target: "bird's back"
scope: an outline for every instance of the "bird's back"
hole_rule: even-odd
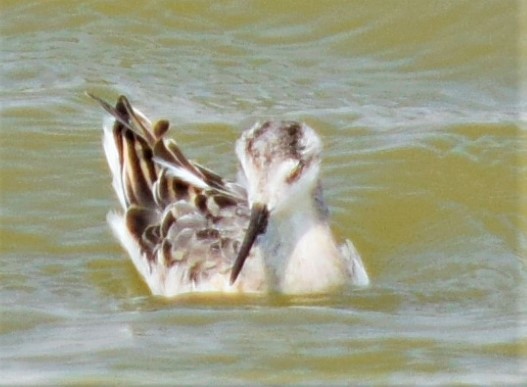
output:
[[[246,190],[238,184],[224,181],[220,176],[186,158],[174,141],[166,138],[169,122],[161,121],[154,125],[137,110],[133,108],[125,97],[120,97],[115,108],[94,96],[113,117],[113,122],[104,128],[104,149],[113,177],[113,186],[120,201],[123,212],[112,212],[107,216],[112,229],[154,294],[169,296],[192,291],[240,291],[257,292],[265,289],[263,264],[257,248],[252,251],[243,275],[234,286],[229,283],[229,275],[249,220]]]

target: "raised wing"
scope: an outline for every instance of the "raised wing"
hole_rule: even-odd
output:
[[[104,149],[113,178],[113,186],[124,211],[124,215],[109,213],[109,221],[115,233],[132,258],[137,268],[155,294],[170,295],[194,290],[202,284],[210,283],[212,276],[228,275],[247,226],[249,214],[245,189],[238,184],[227,182],[220,176],[200,165],[186,158],[174,140],[166,138],[169,127],[168,121],[162,120],[153,125],[141,112],[134,108],[124,96],[120,96],[115,107],[95,96],[89,95],[101,104],[104,109],[113,116],[112,124],[104,127]]]

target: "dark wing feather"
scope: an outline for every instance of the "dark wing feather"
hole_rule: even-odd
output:
[[[162,264],[168,267],[175,265],[185,265],[187,275],[195,281],[203,280],[209,270],[217,270],[220,265],[228,271],[236,255],[249,217],[245,190],[237,184],[225,181],[218,175],[206,168],[187,159],[175,141],[165,138],[169,128],[169,121],[161,120],[152,127],[149,121],[130,104],[126,97],[120,96],[115,107],[97,97],[89,95],[96,100],[114,117],[113,136],[119,158],[120,177],[126,206],[125,223],[129,232],[136,240],[151,264]]]

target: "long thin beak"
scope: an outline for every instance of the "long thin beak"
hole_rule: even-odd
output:
[[[248,256],[257,236],[265,232],[269,215],[269,211],[265,205],[260,203],[254,203],[251,209],[250,221],[243,241],[232,269],[230,280],[231,285],[235,282],[243,266],[245,261]]]

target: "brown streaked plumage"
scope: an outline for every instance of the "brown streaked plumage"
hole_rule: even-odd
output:
[[[186,158],[176,142],[166,137],[170,126],[166,119],[153,124],[121,95],[115,107],[90,94],[113,116],[113,123],[104,127],[104,148],[113,178],[113,185],[124,213],[112,212],[107,216],[112,229],[154,294],[169,296],[195,291],[260,292],[273,290],[289,293],[302,293],[326,291],[346,283],[363,285],[369,282],[360,257],[349,241],[339,248],[335,243],[327,222],[327,212],[318,178],[321,144],[314,131],[306,125],[295,122],[267,122],[255,125],[244,132],[237,143],[236,150],[245,184],[230,182],[206,168]]]

